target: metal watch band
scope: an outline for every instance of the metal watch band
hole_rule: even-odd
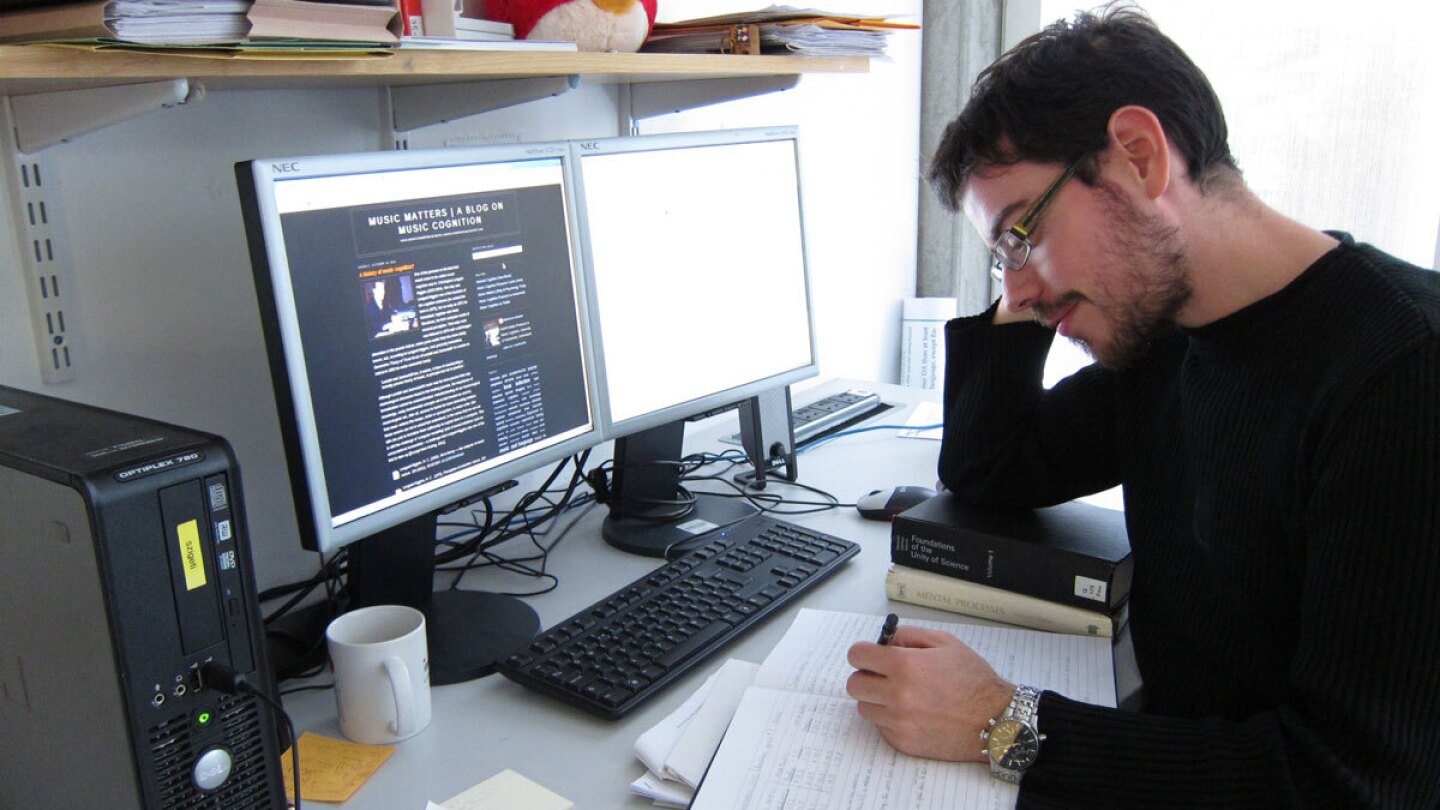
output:
[[[1000,720],[1013,719],[1035,729],[1041,690],[1025,685],[1018,685],[1008,707],[1001,715]],[[1025,771],[1004,767],[992,760],[990,766],[992,776],[1001,780],[1018,784],[1023,776]],[[1043,735],[1038,738],[1043,740]]]
[[[1038,710],[1038,704],[1041,694],[1041,690],[1025,685],[1018,685],[1009,707],[1002,716],[1017,719],[1033,727]]]

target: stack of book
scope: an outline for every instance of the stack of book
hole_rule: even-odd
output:
[[[948,493],[943,493],[898,515],[892,522],[891,567],[885,582],[889,599],[1046,631],[1114,638],[1125,624],[1133,567],[1123,513],[1077,501],[1030,511],[987,510],[964,504]]]

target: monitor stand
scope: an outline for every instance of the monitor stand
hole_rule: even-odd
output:
[[[382,604],[404,604],[425,612],[431,684],[438,685],[457,683],[492,674],[499,662],[531,640],[539,629],[539,619],[532,607],[515,597],[478,591],[434,590],[436,516],[435,512],[405,522],[348,545],[347,578],[351,609]]]
[[[617,439],[614,446],[614,469],[607,499],[611,511],[602,524],[602,536],[612,546],[631,553],[672,559],[689,550],[687,544],[698,535],[742,520],[756,513],[757,509],[744,500],[714,497],[686,498],[681,494],[679,460],[683,453],[684,420],[679,420]]]

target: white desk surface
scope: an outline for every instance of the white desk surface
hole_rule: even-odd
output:
[[[433,721],[425,731],[401,744],[383,767],[342,806],[305,802],[307,806],[370,810],[424,810],[427,801],[442,801],[505,769],[513,769],[574,802],[581,809],[654,807],[649,801],[629,794],[628,784],[645,770],[632,753],[635,739],[680,704],[729,656],[760,663],[790,623],[801,606],[962,622],[965,617],[886,600],[883,582],[889,559],[889,523],[862,519],[852,507],[784,519],[860,543],[862,553],[794,603],[785,607],[621,720],[608,722],[529,690],[499,675],[432,689]],[[799,456],[800,482],[829,491],[846,504],[872,489],[900,485],[935,486],[938,441],[898,438],[894,430],[876,430],[833,440]],[[599,537],[602,507],[591,510],[552,554],[548,569],[559,577],[559,587],[551,593],[529,599],[544,627],[550,627],[662,564],[660,560],[630,555],[610,547]],[[875,391],[887,402],[901,405],[869,424],[903,424],[916,402],[939,399],[939,393],[850,380],[831,380],[793,395],[797,406],[849,387]],[[295,693],[284,700],[297,729],[342,739],[332,690]],[[735,416],[725,415],[691,427],[686,439],[686,452],[731,449],[718,439],[735,431]],[[472,574],[465,579],[466,588],[494,588],[498,581]],[[793,489],[796,500],[812,500],[803,490]],[[527,586],[507,580],[516,590]]]

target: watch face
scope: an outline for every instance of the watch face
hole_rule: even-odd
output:
[[[1001,719],[988,732],[988,753],[991,761],[1002,768],[1018,771],[1028,768],[1035,760],[1038,755],[1039,743],[1035,729],[1016,719]]]

